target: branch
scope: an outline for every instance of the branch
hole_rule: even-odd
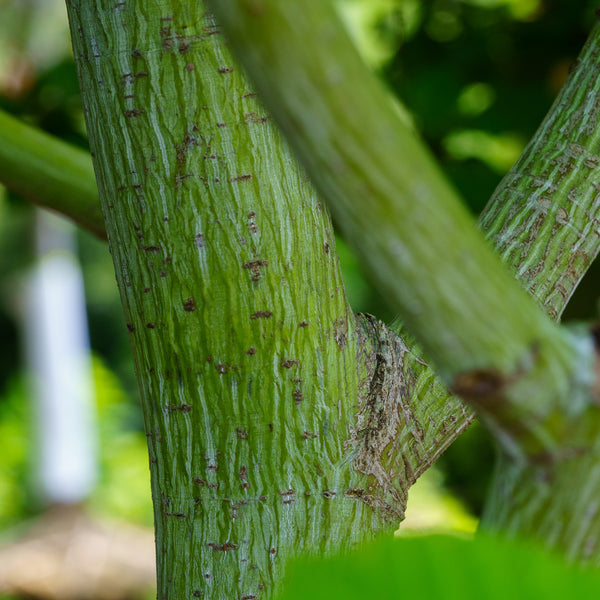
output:
[[[554,320],[558,320],[572,294],[600,250],[600,195],[599,191],[600,137],[596,111],[589,109],[589,102],[600,94],[600,66],[596,59],[600,51],[600,25],[595,25],[555,102],[519,160],[498,186],[480,218],[480,227],[496,247],[505,264],[511,268],[522,285]],[[424,431],[419,448],[422,460],[412,466],[416,473],[424,471],[452,442],[473,418],[473,413],[464,409],[438,385],[420,402],[413,402],[412,416],[417,428]],[[430,386],[423,382],[428,371],[418,359],[418,348],[406,357],[411,361],[410,377],[404,379],[414,382],[413,395]],[[437,407],[434,419],[428,408],[433,401]],[[385,326],[379,323],[380,330],[385,332]],[[444,416],[444,407],[451,411]]]
[[[568,79],[545,119],[518,161],[496,189],[480,219],[481,227],[493,241],[504,262],[512,267],[522,284],[551,317],[558,320],[576,287],[600,250],[600,128],[598,122],[597,99],[600,92],[600,65],[597,59],[600,52],[600,24],[596,24],[578,58],[573,65]]]
[[[451,188],[446,183],[415,134],[398,113],[380,84],[360,59],[329,2],[295,2],[231,0],[211,3],[230,33],[232,43],[321,195],[327,199],[341,229],[357,250],[380,287],[424,346],[448,382],[461,372],[494,367],[506,374],[514,372],[539,340],[546,340],[550,348],[561,346],[564,341],[498,261]]]
[[[369,315],[358,315],[357,326],[360,352],[359,363],[365,365],[367,377],[359,395],[355,422],[349,426],[348,443],[355,470],[374,477],[378,484],[376,491],[384,496],[392,496],[392,490],[399,485],[404,496],[419,476],[429,468],[474,419],[473,411],[456,397],[451,395],[422,358],[403,338]]]
[[[347,239],[352,242],[378,284],[399,312],[453,390],[476,406],[497,433],[515,453],[555,452],[564,433],[552,424],[558,413],[584,410],[585,404],[573,409],[568,400],[575,382],[590,381],[592,346],[559,329],[536,307],[493,253],[415,135],[399,114],[378,82],[361,61],[328,1],[229,0],[210,3],[228,32],[235,50],[323,197],[327,199]]]
[[[60,213],[70,218],[79,225],[101,238],[106,237],[91,160],[89,154],[39,130],[29,126],[0,111],[0,181],[9,189],[20,194],[33,203]]]

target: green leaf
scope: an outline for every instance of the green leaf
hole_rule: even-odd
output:
[[[600,578],[597,573],[569,567],[562,560],[528,544],[479,535],[474,541],[446,536],[429,536],[409,539],[382,539],[353,553],[325,560],[301,559],[292,565],[281,596],[287,600],[329,600],[336,598],[347,600],[374,598],[380,600],[401,598],[441,600],[466,599],[507,600],[526,600],[561,598],[593,598],[600,592]]]

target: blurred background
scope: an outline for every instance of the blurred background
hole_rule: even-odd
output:
[[[123,534],[131,548],[152,544],[152,514],[145,440],[134,374],[110,257],[106,245],[89,235],[40,214],[34,207],[0,188],[0,544],[31,543],[32,533],[60,545],[47,518],[65,519],[56,506],[68,504],[76,508],[68,518],[73,537],[79,527],[102,542]],[[482,210],[498,182],[520,154],[554,100],[595,19],[596,1],[584,0],[339,0],[340,11],[361,53],[393,93],[401,97],[423,137],[475,215]],[[0,0],[0,109],[83,148],[88,148],[63,0]],[[482,429],[476,425],[460,438],[411,494],[405,531],[451,530],[473,532],[483,503],[494,452]],[[58,450],[42,434],[39,415],[56,415],[54,400],[41,394],[39,379],[48,366],[28,341],[40,336],[25,315],[31,302],[53,306],[48,294],[67,294],[86,309],[75,320],[80,324],[72,338],[76,347],[90,348],[89,358],[78,370],[89,374],[75,391],[86,400],[82,409],[69,412],[75,428],[86,432],[82,439],[72,441],[67,434],[56,436],[66,443]],[[395,316],[370,286],[342,238],[337,242],[347,291],[354,309],[391,321]],[[565,319],[596,319],[595,279],[599,268],[594,266],[574,297]],[[60,472],[53,481],[44,480],[44,458],[52,452],[79,458],[70,465],[80,486],[66,493],[60,486]],[[77,593],[79,597],[150,597],[152,581],[146,567],[152,559],[150,551],[139,566],[139,578],[123,589]],[[71,288],[48,289],[48,273],[61,272]],[[51,313],[34,327],[63,327],[57,311]],[[49,598],[69,595],[42,588],[25,593]],[[3,581],[0,567],[0,598],[17,597]],[[55,432],[69,426],[57,419]],[[42,549],[36,555],[43,567]]]

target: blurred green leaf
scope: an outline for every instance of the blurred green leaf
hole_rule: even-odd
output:
[[[131,402],[113,371],[106,366],[98,357],[94,357],[93,366],[99,419],[98,423],[101,447],[101,475],[96,489],[88,501],[92,509],[107,517],[116,517],[136,522],[145,525],[152,526],[153,520],[147,447],[145,434],[136,427],[140,409]]]
[[[491,9],[502,7],[506,7],[514,18],[520,20],[526,20],[534,18],[536,14],[540,9],[542,4],[541,0],[465,0],[465,3],[480,7],[482,8]]]
[[[458,98],[457,102],[459,111],[464,115],[474,117],[479,115],[488,110],[495,100],[495,94],[494,90],[489,84],[483,83],[474,83],[465,87]]]
[[[524,148],[525,142],[517,136],[509,133],[498,135],[494,135],[485,131],[477,130],[463,130],[450,133],[443,141],[444,146],[449,155],[458,160],[473,158],[479,159],[500,174],[504,174],[516,162]]]
[[[447,8],[435,11],[432,15],[426,26],[426,31],[428,35],[433,41],[441,43],[451,42],[459,37],[463,31],[463,24],[460,18],[460,13],[458,5],[452,5],[448,4]]]
[[[0,461],[0,528],[6,527],[28,514],[28,502],[29,483],[28,468],[31,458],[30,431],[28,421],[30,417],[30,407],[26,401],[25,383],[23,377],[14,377],[9,382],[4,392],[0,398],[0,438],[2,442],[2,457]]]
[[[342,18],[358,50],[366,62],[374,68],[378,68],[391,57],[398,47],[404,20],[397,0],[340,0],[337,4]],[[414,10],[406,13],[416,19],[416,14]]]
[[[424,473],[410,489],[405,518],[396,534],[398,536],[409,536],[429,534],[461,534],[466,536],[473,535],[476,531],[478,522],[476,518],[468,512],[462,502],[444,488],[444,474],[434,466]]]
[[[147,449],[145,435],[140,432],[130,431],[126,432],[112,433],[110,443],[103,444],[103,454],[102,458],[103,474],[96,490],[89,500],[89,504],[93,510],[107,517],[124,519],[151,527],[153,523],[153,517]]]
[[[545,600],[571,598],[582,599],[595,597],[600,590],[600,575],[569,567],[558,558],[522,542],[507,541],[480,535],[473,541],[453,537],[429,536],[420,538],[382,539],[354,553],[326,560],[304,559],[292,565],[281,600],[330,600],[335,597],[346,600],[414,598],[433,600]]]

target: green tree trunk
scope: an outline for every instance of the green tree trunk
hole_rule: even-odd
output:
[[[411,391],[385,379],[388,371],[404,369],[405,348],[380,348],[394,339],[379,339],[379,325],[369,319],[356,319],[347,306],[329,217],[232,59],[210,14],[201,15],[195,4],[164,1],[150,5],[143,1],[122,3],[68,3],[75,52],[99,190],[138,377],[149,447],[157,541],[159,597],[250,598],[273,591],[283,565],[294,552],[330,553],[396,528],[403,514],[408,486],[429,456],[417,450],[436,434],[431,427],[426,439],[407,405],[401,413],[396,392],[408,403]],[[406,463],[390,464],[395,447],[412,448]],[[389,407],[382,400],[382,391],[391,386]]]

